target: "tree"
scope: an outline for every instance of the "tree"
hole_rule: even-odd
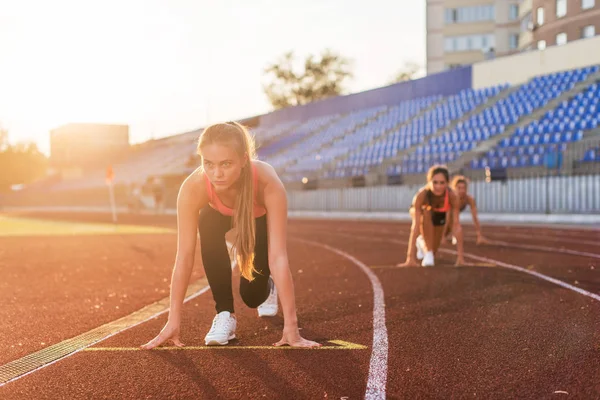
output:
[[[0,170],[4,171],[0,176],[0,190],[18,184],[27,184],[32,182],[39,178],[44,176],[47,166],[47,159],[44,154],[39,151],[35,143],[20,143],[14,146],[9,146],[0,151]]]
[[[8,130],[4,129],[3,128],[1,124],[0,125],[0,151],[4,151],[9,145],[9,143]]]
[[[419,64],[412,62],[406,62],[403,67],[395,76],[395,77],[390,80],[389,84],[393,84],[406,81],[412,80],[421,77],[423,74],[422,68]]]
[[[318,56],[309,55],[305,58],[303,68],[294,68],[296,60],[292,51],[286,53],[276,62],[266,67],[264,71],[269,80],[268,84],[263,85],[264,92],[275,109],[299,105],[339,95],[345,92],[344,84],[346,80],[352,78],[351,61],[327,49]]]

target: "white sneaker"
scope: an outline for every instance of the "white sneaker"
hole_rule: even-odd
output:
[[[434,266],[434,257],[433,252],[429,251],[424,255],[423,260],[421,265],[424,267],[429,267]]]
[[[424,257],[424,253],[425,243],[423,238],[421,235],[417,237],[416,242],[417,254],[417,258],[418,260],[422,260]]]
[[[270,289],[271,287],[269,296],[257,309],[259,317],[269,316],[273,316],[277,315],[278,309],[278,303],[277,290],[272,278],[270,277],[269,279]]]
[[[231,315],[231,313],[227,311],[223,311],[215,316],[210,330],[205,337],[205,343],[207,346],[216,345],[226,345],[231,340],[235,338],[235,331],[237,323],[235,316]]]

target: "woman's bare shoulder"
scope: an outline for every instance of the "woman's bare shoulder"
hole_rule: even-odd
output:
[[[452,205],[456,207],[460,206],[460,199],[458,194],[456,191],[449,189],[448,190],[449,194],[449,198]]]
[[[252,162],[256,169],[258,176],[259,181],[262,183],[268,183],[274,181],[280,181],[279,177],[274,167],[268,163],[260,160],[253,160]]]
[[[424,186],[420,188],[415,195],[415,198],[424,198],[426,195],[428,188],[427,186]]]
[[[426,195],[427,190],[427,186],[423,186],[425,187],[420,188],[413,197],[412,206],[421,205],[424,203]]]

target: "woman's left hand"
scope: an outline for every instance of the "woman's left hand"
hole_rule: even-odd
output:
[[[486,244],[490,244],[489,240],[484,237],[480,234],[478,234],[477,237],[476,244],[479,245]]]
[[[316,342],[305,339],[301,337],[298,328],[292,329],[284,329],[282,339],[278,342],[273,345],[278,346],[288,345],[294,347],[310,347],[308,348],[317,347],[321,347],[322,345]]]

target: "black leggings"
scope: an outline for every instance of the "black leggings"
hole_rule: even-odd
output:
[[[217,313],[224,311],[234,312],[231,263],[224,235],[232,228],[232,217],[223,215],[209,206],[205,206],[200,212],[198,228],[199,232],[202,258],[207,279],[215,300]],[[267,225],[266,215],[256,219],[256,236],[254,265],[256,270],[252,283],[240,275],[240,294],[247,307],[256,308],[266,300],[270,292],[269,281],[270,272],[268,260]]]

